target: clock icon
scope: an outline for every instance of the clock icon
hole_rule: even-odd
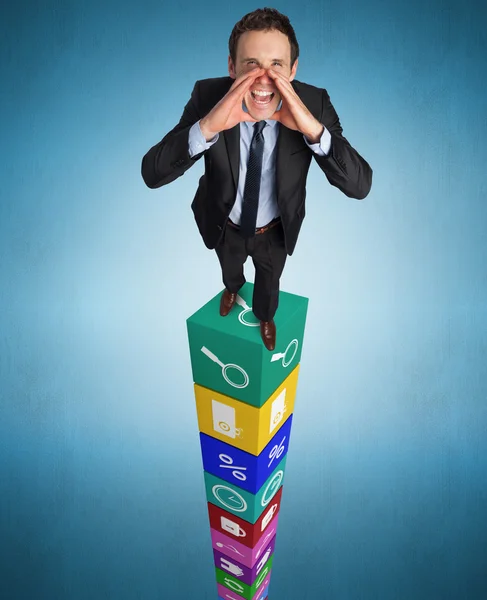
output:
[[[223,485],[214,485],[212,488],[212,492],[215,497],[221,504],[227,508],[236,512],[244,512],[247,508],[247,503],[244,498],[233,489],[227,486]]]
[[[282,470],[279,470],[273,477],[268,484],[265,490],[261,500],[261,505],[264,507],[269,503],[277,491],[282,480],[284,474]]]

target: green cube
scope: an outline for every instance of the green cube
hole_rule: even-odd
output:
[[[198,384],[260,408],[300,361],[309,298],[281,291],[279,297],[279,306],[274,319],[276,327],[276,349],[271,352],[266,349],[260,336],[260,324],[251,311],[253,284],[247,281],[238,293],[237,302],[226,317],[221,317],[219,311],[221,292],[215,296],[195,313],[187,319],[187,326],[194,383]]]

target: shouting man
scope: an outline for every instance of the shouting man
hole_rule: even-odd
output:
[[[225,317],[234,305],[237,293],[245,281],[243,265],[250,255],[256,268],[252,309],[259,321],[262,339],[268,351],[275,349],[276,333],[274,318],[278,305],[280,278],[288,255],[292,255],[305,214],[306,180],[312,156],[329,182],[351,198],[364,199],[371,188],[372,169],[343,136],[339,119],[326,90],[294,80],[298,65],[299,46],[289,19],[274,9],[264,8],[248,13],[234,27],[229,39],[228,76],[197,81],[179,123],[157,144],[150,149],[142,160],[142,175],[147,187],[157,188],[171,182],[183,174],[203,155],[206,167],[192,204],[195,219],[206,247],[216,251],[221,267],[225,289],[220,301],[220,314]]]

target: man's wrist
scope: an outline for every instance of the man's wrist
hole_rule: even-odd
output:
[[[218,136],[218,132],[213,132],[208,129],[207,123],[205,119],[201,119],[199,124],[201,132],[205,138],[206,142],[210,142],[217,134]]]
[[[304,134],[306,138],[310,144],[315,144],[319,142],[323,134],[324,130],[324,125],[320,123],[318,123],[316,128],[312,131]]]

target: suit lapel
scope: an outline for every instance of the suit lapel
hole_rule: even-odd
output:
[[[279,194],[279,186],[289,173],[288,164],[290,156],[293,152],[300,148],[299,142],[302,141],[304,144],[301,134],[289,129],[281,124],[279,124],[279,133],[277,142],[276,163],[276,183],[277,193]]]
[[[235,189],[237,189],[238,185],[240,162],[240,126],[238,123],[236,126],[223,132],[232,173]]]

